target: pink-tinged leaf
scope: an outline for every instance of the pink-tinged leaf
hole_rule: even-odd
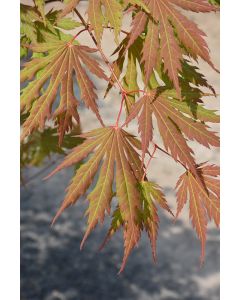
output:
[[[181,65],[182,53],[180,48],[175,38],[172,26],[170,25],[168,20],[167,17],[166,12],[164,9],[160,8],[160,19],[161,23],[160,30],[161,42],[160,47],[160,55],[164,62],[164,71],[167,72],[170,79],[173,83],[180,98],[181,94],[178,77],[178,73],[182,71]]]
[[[214,11],[215,12],[219,10],[219,8],[215,6],[210,4],[208,0],[170,0],[168,1],[186,10],[189,10],[195,12],[204,12],[202,13],[210,12]]]
[[[152,141],[153,137],[153,133],[152,116],[152,109],[148,102],[148,100],[146,96],[144,102],[142,111],[139,117],[138,122],[139,125],[138,130],[140,134],[142,143],[142,161],[144,161],[145,154],[147,153],[150,141]]]
[[[219,196],[216,191],[219,186],[218,173],[218,167],[216,166],[203,164],[198,167],[198,171],[203,181],[204,179],[206,189],[202,187],[202,184],[197,177],[192,174],[191,172],[187,172],[180,176],[176,186],[177,194],[177,200],[178,204],[176,218],[179,215],[183,207],[186,203],[188,199],[189,201],[190,216],[193,225],[202,244],[202,248],[201,261],[205,260],[204,259],[206,238],[207,224],[207,213],[210,220],[213,218],[217,226],[219,226],[220,220],[220,207]]]
[[[211,61],[207,44],[204,38],[207,35],[203,31],[199,29],[195,23],[189,20],[179,12],[169,5],[169,4],[162,0],[160,0],[161,4],[164,6],[169,17],[176,29],[178,36],[181,41],[186,47],[190,52],[193,57],[196,58],[199,56],[209,64],[214,70],[219,71],[215,67]]]
[[[132,27],[129,37],[129,40],[126,49],[127,49],[133,44],[140,34],[144,31],[147,21],[147,15],[143,12],[141,11],[137,13],[133,19],[132,24],[131,23]]]
[[[141,61],[144,65],[145,82],[148,83],[148,82],[153,71],[153,69],[156,65],[159,46],[159,28],[157,24],[155,24],[155,22],[151,20],[148,21],[147,33],[145,41],[142,52],[142,57]]]
[[[160,96],[159,96],[157,100],[156,101],[164,112],[174,121],[182,132],[191,140],[195,140],[199,142],[201,144],[209,148],[210,148],[210,144],[212,146],[219,147],[219,139],[213,132],[209,131],[208,130],[208,126],[198,122],[194,121],[190,118],[186,117],[175,109],[170,106],[170,103]]]

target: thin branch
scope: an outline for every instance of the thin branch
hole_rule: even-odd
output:
[[[164,153],[170,157],[173,158],[171,154],[170,154],[166,151],[157,145],[158,144],[153,143],[157,149]],[[177,160],[175,160],[179,163],[188,171],[188,169],[186,167],[181,161]]]
[[[113,68],[111,64],[104,53],[101,47],[98,43],[89,26],[82,16],[79,11],[75,8],[74,11],[77,15],[88,32],[92,39],[94,43],[102,57],[107,66],[111,72],[116,81],[117,84],[121,92],[122,96],[122,100],[120,108],[120,113],[121,115],[123,102],[125,100],[126,92],[118,78],[115,73]],[[116,124],[118,124],[118,121],[120,117],[118,113]]]
[[[91,30],[89,27],[89,26],[84,19],[77,9],[75,8],[74,10],[77,15],[81,21],[83,25],[84,25],[92,39],[95,45],[98,49],[104,61],[105,62],[112,73],[121,91],[125,92],[125,91],[117,77],[112,67],[110,62],[108,60],[103,51],[101,47],[98,43]]]
[[[123,104],[125,100],[126,94],[124,93],[122,93],[122,98],[120,107],[116,121],[115,127],[118,128],[119,124],[120,117],[122,112]]]
[[[146,166],[144,173],[142,177],[142,182],[146,176],[147,172],[148,169],[152,159],[153,159],[155,153],[157,149],[157,145],[155,143],[154,145],[154,149],[151,155],[150,154],[150,158]]]
[[[83,32],[87,30],[86,28],[85,28],[81,30],[74,36],[73,37],[70,42],[71,43]]]

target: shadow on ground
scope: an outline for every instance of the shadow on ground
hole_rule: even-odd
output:
[[[67,210],[59,219],[54,227],[50,228],[49,224],[61,202],[66,184],[73,173],[70,169],[57,175],[52,179],[43,183],[39,177],[32,181],[27,186],[22,187],[21,196],[21,300],[28,300],[154,300],[219,300],[219,234],[217,230],[209,230],[206,254],[206,263],[203,269],[199,269],[199,244],[193,231],[188,228],[180,221],[175,225],[165,216],[161,215],[160,235],[158,242],[158,265],[153,265],[148,239],[144,236],[138,248],[132,253],[124,273],[119,276],[117,275],[123,254],[121,233],[117,234],[101,253],[97,250],[107,230],[107,225],[97,229],[89,238],[83,250],[79,251],[79,246],[84,230],[83,205],[79,204]],[[30,178],[37,169],[29,169],[25,175]]]

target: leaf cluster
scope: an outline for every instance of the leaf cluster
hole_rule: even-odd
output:
[[[206,35],[183,11],[207,13],[219,11],[219,1],[193,0],[89,0],[85,19],[78,10],[79,0],[67,0],[63,2],[60,10],[48,9],[47,1],[35,0],[33,6],[21,5],[21,57],[24,61],[21,72],[21,113],[26,117],[22,125],[22,165],[37,164],[52,152],[62,153],[64,147],[73,149],[49,176],[71,165],[79,166],[67,189],[65,198],[54,220],[68,207],[76,203],[81,197],[85,197],[89,204],[86,211],[87,227],[81,246],[98,223],[102,223],[107,215],[111,215],[112,221],[104,243],[119,229],[123,227],[124,251],[123,260],[120,272],[124,269],[127,259],[133,248],[137,246],[143,230],[147,231],[152,249],[153,257],[156,261],[156,245],[159,223],[158,207],[173,215],[162,189],[157,183],[148,180],[149,166],[157,150],[171,157],[183,167],[184,172],[176,183],[177,205],[176,219],[185,205],[189,201],[189,216],[201,242],[202,253],[201,258],[203,262],[206,239],[207,224],[212,218],[219,227],[219,168],[208,162],[197,162],[188,141],[194,141],[208,148],[219,147],[219,136],[211,130],[211,123],[219,123],[219,116],[216,111],[207,109],[204,103],[205,96],[215,97],[217,93],[197,67],[199,59],[203,60],[218,73],[211,59],[208,46],[205,39]],[[99,97],[94,81],[94,76],[106,83],[105,97],[113,88],[118,88],[121,96],[120,108],[114,124],[105,124],[98,106]],[[81,118],[81,104],[94,113],[99,123],[99,128],[79,135],[73,141],[71,137],[76,127],[80,128]],[[112,31],[116,45],[112,58],[107,58],[102,48],[102,41],[106,30]],[[136,120],[138,125],[138,138],[123,128]],[[81,32],[88,32],[94,46],[84,45],[81,39]],[[129,33],[124,28],[124,15],[130,16],[132,20]],[[156,134],[161,137],[162,145],[156,145],[155,140]],[[124,107],[126,117],[124,123],[119,124]],[[112,199],[116,197],[116,205]],[[156,120],[157,128],[153,126]],[[49,121],[53,127],[49,128]]]

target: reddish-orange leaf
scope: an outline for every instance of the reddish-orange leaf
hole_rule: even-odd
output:
[[[30,111],[29,116],[23,125],[22,140],[38,127],[43,128],[46,120],[52,117],[58,119],[59,127],[60,143],[64,133],[72,128],[72,117],[79,123],[79,119],[77,111],[77,100],[74,95],[73,88],[73,74],[75,73],[76,77],[81,93],[81,97],[87,107],[91,109],[96,115],[103,126],[102,120],[99,114],[96,102],[97,96],[94,90],[95,86],[89,78],[82,64],[85,64],[91,72],[100,78],[107,80],[106,76],[96,61],[87,54],[97,51],[85,46],[80,46],[71,42],[56,41],[49,44],[45,43],[34,45],[30,47],[36,52],[44,53],[49,52],[46,56],[30,61],[21,72],[21,81],[30,80],[37,74],[39,75],[23,89],[21,97],[21,109],[26,112]],[[58,89],[61,84],[60,100],[60,104],[54,114],[52,114],[52,105],[56,98]],[[44,85],[50,78],[50,81],[46,89]]]
[[[145,41],[142,52],[142,57],[141,62],[144,63],[144,64],[145,83],[146,82],[147,84],[153,71],[153,69],[156,65],[159,46],[159,28],[157,24],[153,21],[150,19],[148,22],[147,33]]]
[[[182,53],[177,41],[175,38],[174,34],[173,29],[168,20],[166,10],[164,10],[161,6],[159,10],[160,16],[160,23],[161,21],[160,30],[161,42],[160,53],[160,57],[163,59],[164,63],[164,71],[167,72],[169,77],[172,81],[180,98],[181,94],[178,77],[178,73],[181,72],[181,65]]]
[[[113,215],[113,220],[104,244],[116,231],[121,226],[123,227],[124,249],[124,254],[122,264],[119,272],[122,272],[126,264],[128,257],[133,249],[137,244],[140,238],[143,227],[147,230],[154,250],[157,236],[156,225],[156,214],[155,205],[158,204],[164,209],[171,213],[166,201],[159,187],[153,183],[144,182],[144,186],[147,186],[148,198],[150,199],[145,199],[138,187],[142,180],[144,169],[138,152],[141,148],[140,142],[133,136],[120,128],[113,127],[109,127],[91,131],[80,136],[86,139],[82,144],[74,149],[65,159],[48,177],[51,176],[62,169],[85,160],[80,166],[67,189],[67,194],[62,204],[53,221],[54,222],[63,211],[69,206],[75,204],[77,200],[87,192],[99,170],[100,170],[96,184],[92,190],[87,196],[89,204],[86,214],[88,218],[88,226],[81,244],[81,249],[89,234],[99,222],[103,222],[106,214],[111,212],[111,201],[114,196],[113,189],[114,178],[116,178],[116,195],[118,202],[118,206]],[[147,200],[149,203],[149,217],[146,218],[144,211]]]
[[[195,12],[207,12],[218,11],[219,9],[215,6],[210,4],[208,0],[170,0],[168,1],[186,10],[189,10]]]
[[[191,172],[187,172],[182,175],[178,181],[176,186],[177,192],[177,197],[178,205],[176,217],[177,217],[186,203],[189,198],[190,208],[190,217],[192,221],[193,227],[195,228],[202,245],[202,250],[201,259],[203,262],[205,251],[206,236],[207,224],[207,212],[209,219],[213,218],[217,226],[219,226],[220,218],[220,209],[218,189],[219,188],[218,171],[218,167],[209,165],[200,165],[198,168],[198,172],[204,181],[207,191],[202,187],[202,183]]]
[[[171,102],[165,100],[163,97],[159,96],[155,102],[156,103],[158,103],[161,108],[161,110],[165,112],[174,122],[185,135],[191,140],[195,140],[202,144],[203,145],[209,148],[211,144],[211,146],[219,147],[219,138],[212,132],[208,130],[208,126],[201,123],[197,122],[192,119],[185,116],[172,107],[170,106]]]
[[[152,248],[152,253],[154,261],[158,260],[157,259],[156,250],[156,244],[158,232],[159,223],[159,219],[157,209],[157,205],[158,205],[162,208],[168,212],[173,216],[173,214],[168,205],[164,195],[160,188],[157,184],[151,182],[145,181],[141,181],[139,187],[141,191],[142,198],[144,210],[143,209],[144,221],[144,225],[148,234]]]
[[[140,34],[144,31],[147,21],[147,15],[143,12],[141,11],[137,13],[133,19],[132,23],[132,27],[131,31],[129,35],[129,40],[126,49],[127,49],[133,44]]]

